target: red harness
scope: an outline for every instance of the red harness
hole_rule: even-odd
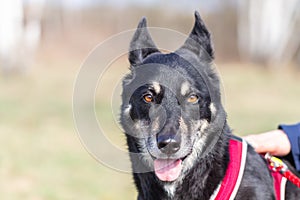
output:
[[[282,191],[282,189],[285,185],[287,180],[294,184],[295,185],[299,188],[300,188],[300,178],[293,173],[283,161],[278,158],[275,157],[270,155],[268,152],[266,155],[265,153],[265,158],[269,164],[269,167],[272,173],[274,182],[274,186],[277,198],[278,199],[284,199],[284,194]],[[279,189],[280,193],[278,192],[278,188],[281,188]]]
[[[235,197],[239,188],[243,175],[245,167],[246,160],[247,154],[247,143],[242,139],[233,136],[229,142],[229,163],[223,180],[218,187],[210,199],[211,200],[233,200]],[[271,171],[276,199],[277,200],[284,200],[285,188],[286,182],[286,178],[284,177],[278,172]]]
[[[273,179],[273,185],[275,192],[276,200],[284,200],[285,198],[285,188],[287,179],[284,177],[278,172],[271,171],[271,172]]]

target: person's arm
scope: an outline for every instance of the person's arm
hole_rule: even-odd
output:
[[[279,129],[277,130],[273,130],[268,132],[257,134],[249,135],[244,137],[245,140],[249,143],[250,143],[257,153],[269,153],[272,155],[280,156],[284,156],[290,153],[291,149],[291,145],[288,137],[284,132],[284,131]]]
[[[281,130],[286,134],[289,140],[291,148],[291,151],[284,157],[287,159],[296,167],[297,171],[300,171],[300,123],[293,125],[280,125],[279,128]]]
[[[280,125],[278,130],[275,130],[259,134],[249,135],[244,137],[254,148],[256,152],[261,153],[265,153],[269,152],[272,155],[278,156],[282,156],[286,159],[300,172],[300,123],[293,125]]]

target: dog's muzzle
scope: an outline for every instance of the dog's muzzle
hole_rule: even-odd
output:
[[[157,145],[160,151],[165,154],[170,155],[175,154],[180,148],[181,139],[179,135],[171,134],[166,134],[162,135],[158,135],[157,138]]]

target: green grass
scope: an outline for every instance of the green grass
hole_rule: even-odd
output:
[[[7,78],[0,77],[0,199],[19,200],[27,200],[79,199],[98,200],[136,199],[136,193],[130,173],[122,173],[104,166],[100,164],[87,153],[77,136],[72,116],[72,99],[73,83],[78,69],[51,67],[42,64],[40,68],[34,69],[32,74]],[[300,120],[300,107],[298,102],[300,98],[299,73],[293,73],[289,71],[270,71],[254,67],[219,65],[225,89],[225,106],[228,113],[229,122],[235,133],[241,135],[274,129],[280,123],[292,123]],[[120,129],[116,127],[110,108],[110,101],[101,101],[100,97],[96,96],[97,101],[96,108],[96,114],[107,130],[115,133],[107,137],[121,148],[125,148],[125,142]],[[111,91],[108,86],[103,92],[109,97]],[[109,73],[123,74],[126,64],[120,73],[117,69]],[[117,75],[109,81],[117,81],[121,75]],[[116,154],[111,156],[108,151],[108,157],[115,159]]]
[[[221,74],[223,79],[225,94],[225,105],[228,115],[229,123],[236,134],[241,135],[260,132],[275,129],[281,123],[295,123],[300,121],[300,107],[298,102],[300,101],[299,72],[295,72],[286,70],[280,70],[278,69],[274,71],[264,69],[253,66],[238,66],[238,65],[233,68],[226,66],[220,67]]]

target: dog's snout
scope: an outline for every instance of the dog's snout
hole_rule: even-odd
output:
[[[157,144],[160,151],[166,154],[173,154],[177,152],[180,148],[180,138],[173,137],[169,135],[162,135],[157,137]]]

